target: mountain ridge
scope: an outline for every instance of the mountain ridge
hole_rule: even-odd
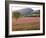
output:
[[[19,12],[21,15],[26,16],[33,16],[33,14],[38,15],[39,17],[40,13],[40,10],[34,10],[31,8],[26,8],[18,10],[15,12]]]

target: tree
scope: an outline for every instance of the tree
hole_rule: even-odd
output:
[[[18,12],[13,11],[15,12],[13,12],[13,17],[17,19],[16,20],[22,15]]]
[[[16,11],[12,12],[12,25],[16,25],[16,23],[17,19],[22,15],[18,12],[14,12]]]

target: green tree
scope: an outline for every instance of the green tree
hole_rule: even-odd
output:
[[[16,20],[22,15],[18,12],[13,11],[15,12],[13,12],[13,17],[17,19]]]

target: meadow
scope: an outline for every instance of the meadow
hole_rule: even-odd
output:
[[[16,22],[12,22],[12,31],[18,31],[29,30],[40,30],[40,17],[21,17],[23,18],[18,18]],[[16,20],[15,18],[14,21]]]

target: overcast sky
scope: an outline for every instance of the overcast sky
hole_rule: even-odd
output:
[[[26,8],[30,8],[34,10],[40,10],[40,5],[30,5],[18,4],[11,4],[13,12],[14,10],[18,10]]]

